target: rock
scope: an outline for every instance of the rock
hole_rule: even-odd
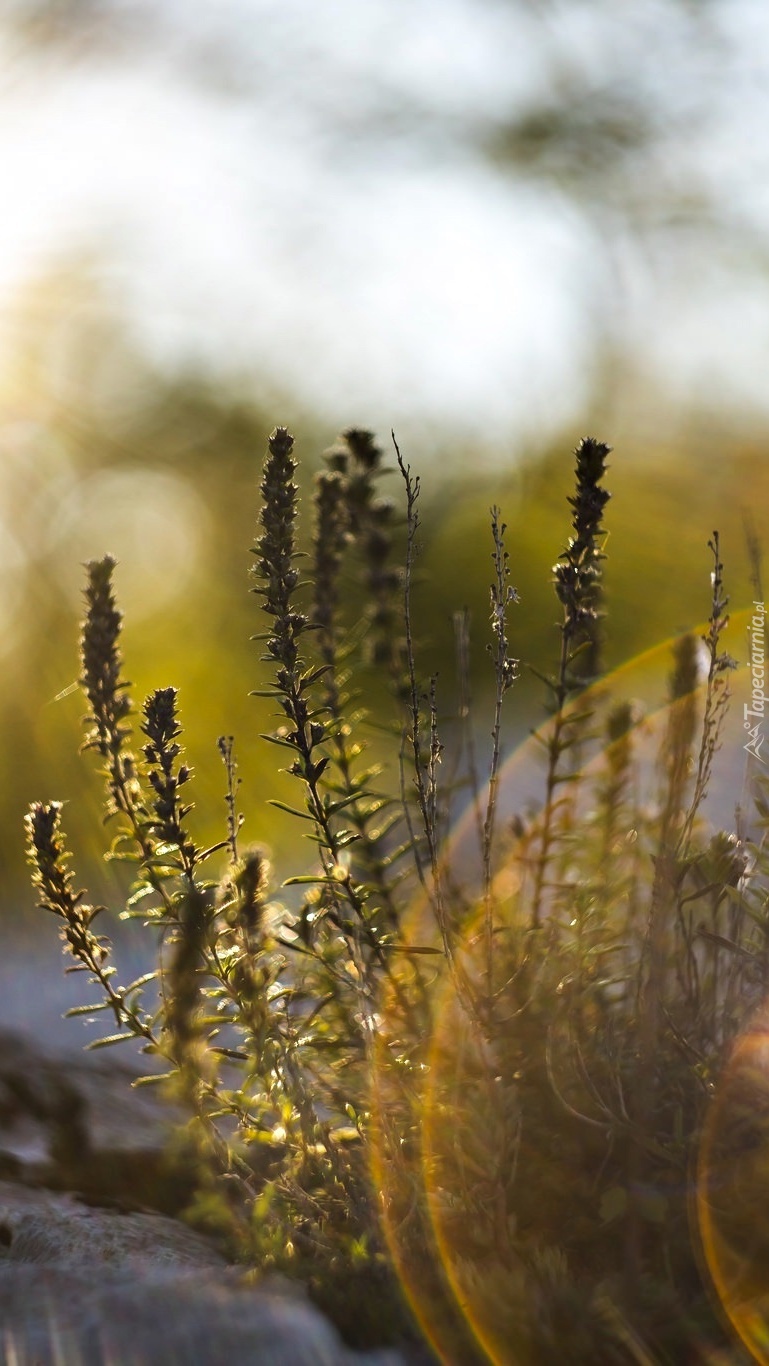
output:
[[[0,1029],[0,1176],[22,1183],[78,1192],[91,1202],[153,1208],[176,1214],[188,1204],[194,1179],[180,1162],[173,1163],[169,1157],[168,1138],[171,1125],[182,1117],[154,1088],[132,1088],[136,1072],[113,1054],[58,1054],[11,1031]]]
[[[0,1313],[2,1361],[12,1366],[152,1366],[215,1366],[237,1360],[240,1366],[259,1363],[268,1366],[399,1366],[401,1359],[394,1351],[363,1355],[347,1350],[320,1312],[284,1284],[249,1286],[206,1239],[163,1215],[119,1212],[81,1207],[73,1197],[0,1183]]]
[[[84,1206],[71,1196],[44,1191],[19,1190],[10,1183],[0,1183],[0,1241],[6,1249],[6,1259],[13,1262],[56,1264],[73,1271],[116,1269],[144,1274],[148,1270],[223,1267],[225,1260],[209,1241],[175,1220],[153,1213],[124,1213]]]
[[[229,1266],[214,1244],[162,1211],[177,1212],[188,1203],[193,1181],[179,1166],[169,1167],[167,1144],[170,1122],[179,1117],[155,1089],[131,1089],[134,1072],[112,1054],[59,1055],[40,1044],[0,1028],[0,1366],[196,1366],[263,1363],[267,1366],[403,1366],[403,1358],[394,1351],[360,1355],[346,1348],[332,1326],[298,1289],[273,1282],[247,1284],[240,1269]]]
[[[195,1274],[176,1279],[164,1273],[153,1277],[118,1280],[113,1274],[87,1279],[60,1267],[10,1264],[0,1268],[0,1321],[2,1325],[3,1362],[15,1366],[224,1366],[236,1361],[239,1366],[399,1366],[401,1359],[394,1353],[357,1354],[345,1348],[331,1327],[313,1307],[269,1292],[241,1289]]]

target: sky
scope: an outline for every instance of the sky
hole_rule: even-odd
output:
[[[769,278],[766,259],[769,201],[769,11],[763,0],[716,0],[694,7],[681,0],[590,0],[530,6],[523,0],[233,0],[198,6],[179,0],[6,0],[0,20],[0,168],[5,186],[0,224],[0,341],[12,352],[18,300],[30,283],[69,261],[88,269],[93,307],[115,317],[161,370],[174,374],[191,367],[255,393],[284,395],[340,425],[356,420],[380,430],[414,419],[463,434],[483,426],[493,438],[554,435],[593,401],[608,349],[658,394],[768,415]],[[496,154],[507,128],[557,101],[566,109],[565,129],[537,160],[513,164]],[[601,117],[641,110],[648,138],[623,150],[582,136]]]

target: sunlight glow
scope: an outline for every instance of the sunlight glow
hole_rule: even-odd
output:
[[[522,7],[434,0],[359,7],[342,0],[329,7],[230,0],[213,8],[142,0],[113,0],[100,6],[92,27],[75,12],[48,44],[24,43],[12,14],[0,22],[0,66],[3,70],[0,158],[7,193],[0,228],[0,319],[24,282],[85,251],[101,262],[102,286],[142,347],[172,373],[190,364],[243,381],[256,393],[294,393],[321,413],[385,428],[416,416],[468,433],[482,419],[490,430],[547,438],[589,400],[596,351],[608,338],[625,348],[659,388],[690,392],[705,377],[728,398],[765,410],[763,371],[756,360],[766,340],[764,284],[751,263],[766,227],[765,164],[750,130],[766,120],[759,43],[749,53],[743,36],[760,29],[760,4],[742,3],[736,25],[719,5],[699,49],[690,51],[690,29],[675,4],[633,2],[619,18],[605,3],[565,7],[547,24]],[[502,170],[478,149],[506,121],[546,106],[562,79],[611,103],[610,71],[618,85],[631,76],[662,127],[668,111],[685,120],[686,138],[662,142],[641,168],[653,194],[672,194],[670,210],[640,199],[625,228],[621,211],[600,216],[555,174],[549,180],[524,166]],[[628,194],[620,158],[607,203]],[[717,233],[707,217],[710,201],[729,206]],[[725,73],[733,68],[745,76],[738,105]],[[728,349],[718,340],[738,316]]]

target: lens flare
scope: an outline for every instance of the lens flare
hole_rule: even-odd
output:
[[[722,1307],[739,1338],[758,1362],[769,1361],[769,1006],[764,1006],[734,1047],[719,1084],[705,1126],[698,1162],[697,1212],[705,1262]]]
[[[438,916],[427,891],[414,900],[402,940],[416,949],[397,958],[382,1002],[373,1091],[373,1176],[381,1195],[384,1229],[406,1296],[439,1357],[447,1363],[531,1366],[547,1341],[566,1358],[580,1340],[589,1345],[623,1343],[633,1361],[653,1360],[608,1294],[594,1292],[628,1213],[628,1198],[650,1228],[671,1220],[698,1242],[698,1219],[707,1266],[727,1315],[758,1360],[769,1355],[769,1268],[769,1180],[769,1157],[751,1147],[750,1167],[726,1172],[722,1152],[747,1061],[763,1087],[765,1153],[769,1152],[769,1027],[739,1045],[710,1114],[696,1177],[659,1161],[643,1190],[601,1183],[609,1129],[603,1108],[612,1086],[612,1058],[592,1054],[593,1075],[585,1077],[561,959],[534,945],[527,916],[538,837],[543,787],[543,727],[508,759],[499,776],[498,853],[492,873],[494,993],[504,1001],[510,1025],[490,1037],[480,1010],[489,962],[476,803],[465,809],[446,844],[443,909]],[[665,704],[672,641],[631,660],[573,704],[589,716],[569,815],[571,838],[578,849],[597,837],[596,795],[617,771],[621,745],[633,750],[625,811],[638,810],[639,826],[660,795],[660,747],[686,715],[697,723],[693,751],[697,752],[707,667],[695,692]],[[747,669],[728,674],[732,697],[700,815],[716,830],[734,831],[735,812],[760,766],[757,754],[745,753],[744,710],[750,695]],[[616,701],[634,698],[625,729],[613,735],[607,722]],[[539,1133],[523,1122],[527,1086],[537,1087]],[[440,914],[451,917],[455,949],[451,964],[441,951]],[[538,1030],[541,1074],[533,1078],[525,1065]],[[640,836],[624,818],[615,838],[631,847]],[[597,1016],[581,1021],[584,1038],[605,1028]],[[560,1246],[561,1219],[568,1206],[568,1254]],[[750,611],[733,615],[732,630],[747,630]],[[696,759],[686,774],[689,794],[697,781]],[[697,1337],[680,1306],[681,1332]],[[546,946],[548,904],[538,942]],[[738,1226],[737,1195],[747,1228]]]

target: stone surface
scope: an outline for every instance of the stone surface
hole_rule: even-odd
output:
[[[180,1116],[152,1087],[133,1088],[131,1083],[138,1072],[122,1063],[116,1051],[92,1053],[58,1053],[9,1030],[0,1028],[0,1176],[17,1182],[79,1192],[90,1201],[150,1208],[176,1213],[187,1204],[191,1188],[190,1179],[180,1166],[170,1166],[167,1143],[170,1124]]]
[[[132,1073],[110,1054],[56,1056],[43,1046],[0,1028],[0,1304],[0,1366],[212,1366],[236,1362],[241,1366],[404,1366],[398,1352],[356,1353],[346,1348],[333,1328],[299,1290],[270,1282],[249,1286],[211,1242],[157,1208],[179,1208],[187,1201],[183,1173],[169,1171],[164,1151],[170,1110],[153,1090],[131,1090]]]
[[[6,1261],[54,1264],[76,1271],[116,1269],[143,1274],[149,1270],[224,1267],[224,1259],[210,1242],[177,1221],[155,1213],[126,1213],[84,1206],[71,1196],[19,1188],[9,1183],[0,1183],[0,1242],[6,1250]]]
[[[95,1282],[59,1267],[12,1264],[0,1271],[0,1341],[6,1366],[218,1366],[235,1362],[243,1366],[399,1366],[395,1353],[358,1354],[345,1349],[335,1332],[311,1306],[263,1291],[248,1291],[214,1283],[198,1274],[181,1278],[117,1279],[109,1273]]]
[[[181,1366],[212,1366],[237,1360],[239,1366],[263,1363],[267,1366],[364,1366],[399,1366],[401,1358],[394,1352],[358,1354],[346,1349],[324,1317],[298,1293],[281,1284],[246,1285],[237,1270],[227,1266],[215,1248],[204,1238],[171,1219],[158,1214],[129,1213],[82,1207],[72,1196],[20,1187],[0,1182],[0,1360],[10,1366]]]

